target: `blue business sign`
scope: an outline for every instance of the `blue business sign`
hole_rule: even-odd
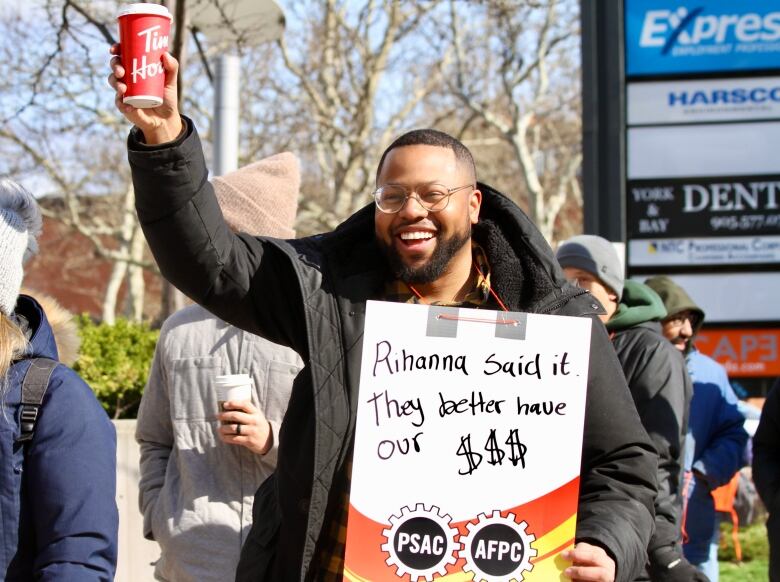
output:
[[[780,69],[780,0],[625,0],[627,75],[658,75],[703,72],[725,72],[764,69]]]

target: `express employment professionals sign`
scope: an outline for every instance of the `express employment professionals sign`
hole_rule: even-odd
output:
[[[632,76],[703,72],[722,72],[780,68],[780,3],[775,0],[626,0],[626,40],[627,74]]]

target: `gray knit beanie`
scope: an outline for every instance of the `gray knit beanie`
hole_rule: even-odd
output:
[[[556,257],[562,268],[568,267],[580,269],[591,273],[617,294],[619,300],[622,296],[625,279],[622,266],[616,250],[610,242],[601,237],[593,235],[578,235],[564,242],[557,250]]]
[[[41,230],[42,220],[38,205],[34,197],[20,185],[8,179],[0,179],[0,312],[9,316],[13,311],[19,294],[23,276],[23,266],[38,250],[37,237]]]
[[[297,212],[299,192],[301,179],[298,158],[290,152],[283,152],[250,164],[230,173],[211,179],[221,209],[227,223],[233,230],[250,234],[254,236],[265,236],[277,238],[291,238],[295,236],[294,225]]]

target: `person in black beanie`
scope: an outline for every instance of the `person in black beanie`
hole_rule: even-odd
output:
[[[620,362],[642,423],[652,440],[659,456],[657,475],[659,491],[655,501],[655,532],[649,543],[647,569],[637,580],[668,582],[707,581],[706,577],[684,558],[682,548],[682,504],[681,485],[684,445],[687,428],[692,389],[683,358],[662,335],[660,321],[667,315],[662,300],[652,289],[636,281],[624,280],[623,269],[616,251],[610,242],[598,236],[580,235],[569,239],[559,247],[556,256],[568,279],[591,292],[602,304],[607,312],[602,317]]]

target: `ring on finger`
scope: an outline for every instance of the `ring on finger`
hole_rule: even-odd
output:
[[[236,436],[240,436],[241,434],[241,424],[236,423],[235,426],[235,434]]]

